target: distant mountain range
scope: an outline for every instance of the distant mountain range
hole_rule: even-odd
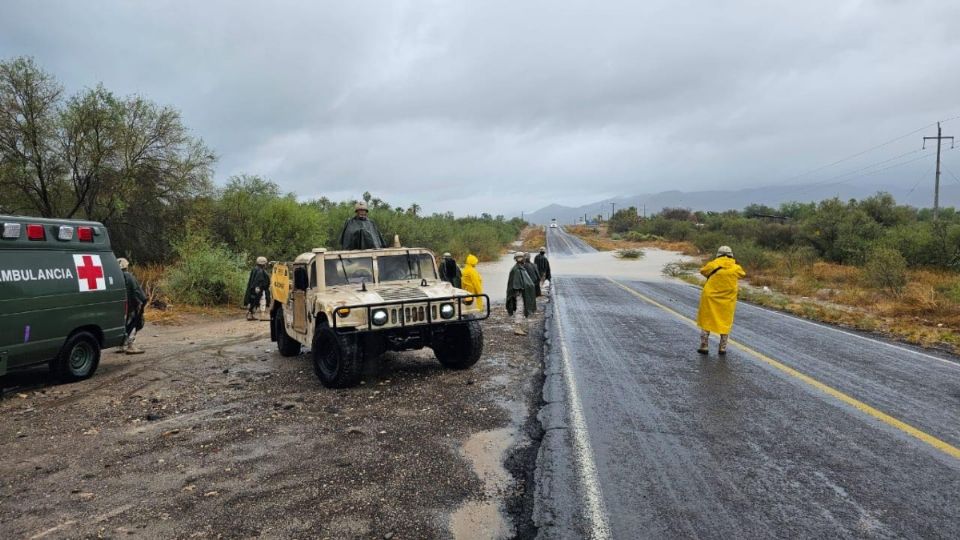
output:
[[[807,185],[773,186],[735,190],[696,191],[692,192],[672,191],[606,199],[577,207],[552,204],[524,216],[529,223],[546,224],[555,219],[564,224],[575,223],[586,215],[593,220],[601,211],[605,219],[609,216],[612,202],[617,210],[633,206],[648,216],[668,207],[679,207],[705,211],[741,210],[751,204],[762,204],[776,208],[786,202],[809,202],[838,197],[842,200],[866,198],[880,191],[889,192],[899,203],[919,207],[933,207],[933,185],[917,185],[913,187],[870,185]],[[948,177],[941,180],[940,206],[960,206],[960,184]]]

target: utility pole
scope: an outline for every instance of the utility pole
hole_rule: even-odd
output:
[[[938,220],[939,204],[939,196],[941,169],[941,141],[944,139],[950,139],[952,147],[953,147],[954,136],[942,136],[940,122],[938,122],[938,135],[935,137],[924,137],[924,145],[927,140],[937,140],[937,156],[935,182],[935,191],[933,215],[934,222]]]
[[[611,202],[611,220],[615,213],[615,203],[613,202]]]

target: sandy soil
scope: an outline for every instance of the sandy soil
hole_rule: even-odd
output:
[[[149,352],[138,357],[105,352],[98,373],[90,380],[68,385],[52,385],[43,371],[12,375],[0,380],[5,390],[0,401],[0,538],[146,537],[155,538],[267,537],[272,538],[473,538],[508,537],[526,526],[504,518],[506,505],[519,515],[529,495],[525,457],[536,444],[526,430],[539,399],[542,353],[538,317],[528,337],[515,337],[501,305],[495,305],[493,317],[484,323],[485,353],[471,371],[448,371],[439,366],[429,349],[392,355],[368,367],[363,386],[347,390],[327,390],[316,380],[308,354],[283,359],[269,340],[268,323],[192,317],[179,327],[147,326],[137,343]],[[502,466],[511,455],[519,481]]]

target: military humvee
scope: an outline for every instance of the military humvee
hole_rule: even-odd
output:
[[[454,369],[467,369],[477,362],[482,353],[483,337],[479,321],[489,317],[489,298],[485,295],[475,295],[439,280],[434,255],[429,250],[418,248],[391,248],[350,251],[330,251],[318,248],[300,255],[292,262],[274,264],[272,274],[271,339],[277,342],[280,353],[285,356],[299,355],[303,344],[310,344],[315,372],[325,386],[335,388],[350,387],[360,382],[364,360],[377,358],[387,351],[401,351],[431,347],[442,365]]]

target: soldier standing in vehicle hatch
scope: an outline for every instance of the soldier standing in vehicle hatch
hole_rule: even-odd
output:
[[[340,238],[341,249],[348,250],[381,249],[387,246],[375,223],[367,217],[368,211],[367,204],[359,200],[355,205],[355,216],[347,220],[343,227]]]
[[[129,260],[120,257],[117,261],[121,269],[126,291],[127,310],[125,323],[126,339],[116,352],[130,354],[141,354],[145,352],[134,345],[137,333],[144,325],[144,319],[143,314],[147,300],[146,296],[135,277],[129,270]]]

